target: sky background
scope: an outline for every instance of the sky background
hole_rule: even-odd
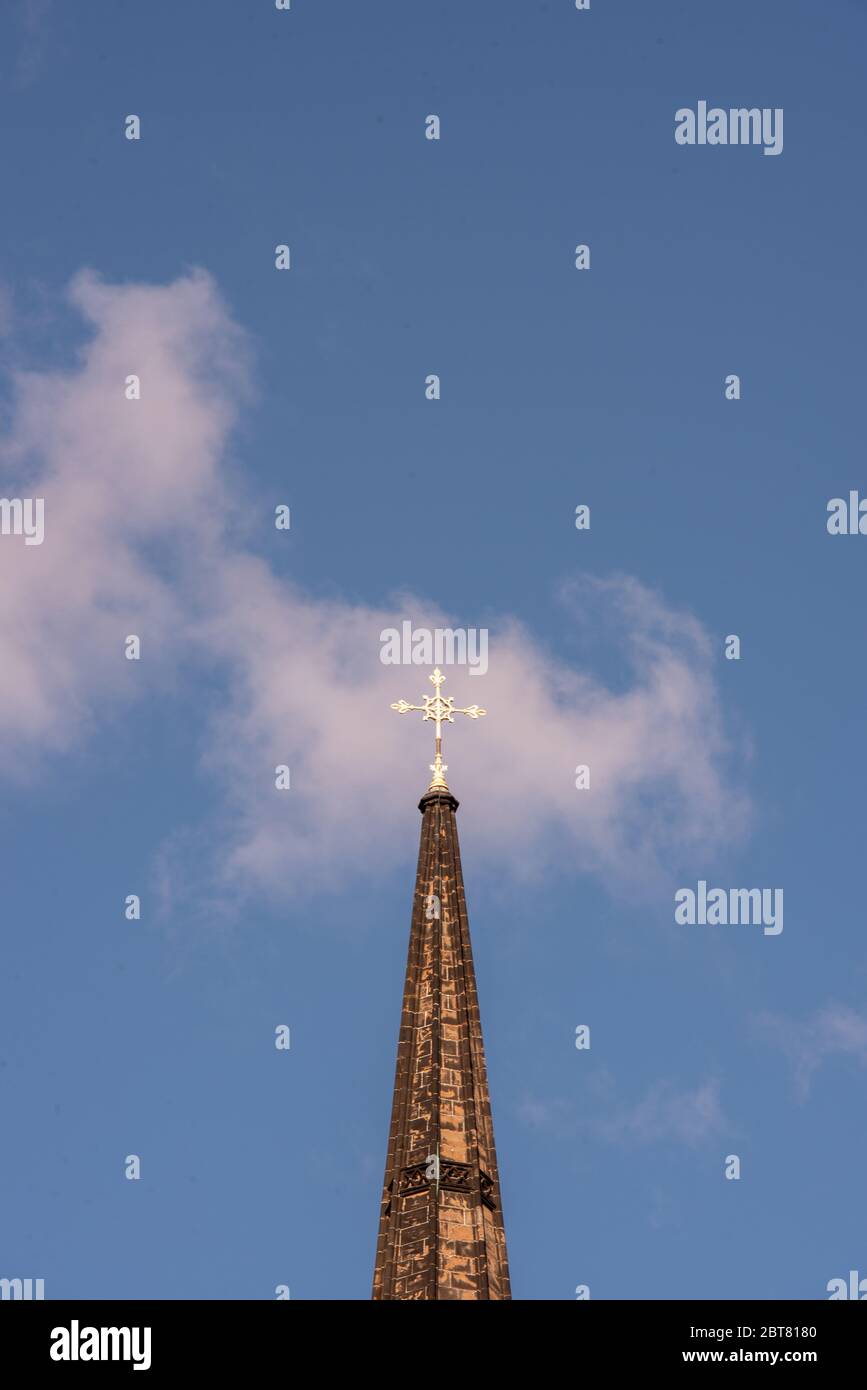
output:
[[[426,727],[387,708],[428,692],[427,668],[382,666],[378,632],[404,619],[490,629],[489,674],[449,668],[446,692],[491,714],[447,735],[449,782],[456,793],[515,1299],[569,1300],[586,1283],[593,1298],[825,1298],[828,1280],[867,1268],[865,1089],[867,1030],[863,871],[866,538],[827,535],[827,500],[867,486],[863,452],[865,5],[852,0],[592,1],[421,3],[295,0],[287,14],[267,0],[8,2],[0,19],[0,462],[3,495],[46,497],[45,544],[0,536],[0,742],[3,944],[0,984],[0,1277],[44,1278],[47,1298],[219,1298],[368,1299],[370,1291],[420,817],[432,749]],[[785,108],[784,149],[678,147],[674,111],[708,104]],[[673,892],[697,884],[784,889],[784,930],[675,925]],[[142,662],[123,660],[127,633],[142,635]],[[274,792],[273,767],[291,765],[292,791]],[[124,920],[128,893],[142,895],[142,921]],[[123,399],[130,372],[142,374],[142,401]],[[591,245],[591,270],[575,271],[575,244]],[[726,374],[741,375],[742,400],[724,399]],[[273,528],[278,503],[292,507],[291,532]],[[574,789],[576,764],[591,765],[591,791]],[[428,373],[442,376],[442,400],[424,399]],[[274,270],[277,244],[291,246],[292,270]],[[441,116],[440,142],[423,138],[427,114]],[[591,1025],[591,1050],[574,1049],[576,1025]],[[125,1180],[125,1155],[141,1156],[141,1180]],[[577,504],[591,505],[591,530],[574,529]],[[291,1027],[291,1051],[274,1050],[277,1025]],[[730,633],[741,636],[741,661],[723,658]],[[129,113],[141,117],[141,140],[123,138]],[[741,1180],[724,1179],[728,1154],[741,1157]]]

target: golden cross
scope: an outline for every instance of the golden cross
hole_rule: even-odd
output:
[[[444,774],[448,770],[442,759],[442,723],[447,722],[454,722],[454,713],[463,713],[476,720],[486,714],[486,710],[476,705],[462,708],[454,708],[454,697],[443,697],[440,692],[440,688],[446,678],[437,667],[429,678],[435,688],[435,696],[423,696],[423,703],[419,705],[412,705],[403,700],[391,704],[390,708],[403,714],[412,711],[422,712],[424,720],[435,720],[436,735],[435,744],[435,763],[429,766],[434,775],[428,790],[444,789],[448,790]]]

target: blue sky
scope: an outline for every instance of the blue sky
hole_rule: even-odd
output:
[[[436,614],[492,633],[489,675],[447,674],[457,702],[488,705],[487,727],[455,729],[446,749],[460,823],[515,1298],[625,1298],[823,1298],[828,1280],[867,1266],[863,1202],[867,959],[863,926],[864,538],[827,535],[827,500],[867,486],[863,442],[863,3],[591,3],[329,3],[65,4],[8,4],[0,21],[0,463],[4,496],[46,496],[45,545],[1,537],[0,675],[4,952],[0,991],[0,1113],[3,1117],[1,1277],[44,1277],[47,1297],[271,1298],[278,1283],[300,1299],[369,1298],[428,737],[387,707],[425,693],[427,670],[379,663],[383,621]],[[701,101],[785,109],[784,151],[676,145],[674,111]],[[783,887],[785,929],[675,925],[672,894],[702,879],[723,887]],[[143,407],[104,403],[142,359]],[[278,807],[267,775],[285,760],[294,786]],[[142,629],[143,662],[122,661],[122,635]],[[575,764],[601,772],[589,795],[569,786]],[[142,921],[124,921],[126,894],[142,894]],[[274,531],[273,508],[291,505],[291,532]],[[291,245],[292,270],[274,270],[276,244]],[[591,270],[574,270],[575,244],[591,245]],[[441,375],[442,400],[424,400],[427,374]],[[575,531],[576,504],[591,505],[591,530]],[[724,1180],[726,1155],[741,1156],[741,1180]],[[592,1026],[590,1052],[573,1047],[579,1023]],[[127,114],[141,116],[141,140],[123,138]],[[727,374],[740,374],[742,399],[724,399]],[[441,116],[441,140],[423,138],[428,113]],[[723,659],[729,633],[741,637],[741,661]],[[288,1054],[272,1046],[281,1023],[293,1030]],[[141,1155],[141,1180],[123,1177],[129,1153]]]

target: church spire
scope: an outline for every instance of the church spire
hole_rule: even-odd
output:
[[[486,712],[474,706],[459,710],[439,692],[444,679],[438,669],[431,678],[437,693],[416,707],[401,701],[391,707],[402,713],[416,709],[436,724],[436,750],[432,782],[419,804],[422,823],[373,1289],[375,1300],[481,1299],[504,1300],[511,1297],[492,1120],[456,822],[458,803],[445,784],[441,725],[462,712],[475,719]]]

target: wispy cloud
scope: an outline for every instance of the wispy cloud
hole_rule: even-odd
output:
[[[518,1117],[529,1127],[561,1138],[583,1132],[609,1143],[630,1147],[664,1143],[680,1144],[691,1147],[727,1130],[727,1122],[722,1109],[719,1081],[710,1077],[692,1089],[682,1089],[669,1080],[660,1080],[650,1085],[644,1096],[634,1103],[617,1102],[610,1086],[580,1104],[573,1099],[525,1097],[518,1106]]]
[[[54,0],[18,0],[15,17],[18,23],[20,35],[14,70],[14,80],[17,87],[26,87],[38,77],[43,65],[53,19]]]
[[[578,1130],[578,1112],[574,1100],[558,1097],[541,1097],[524,1096],[517,1106],[517,1117],[527,1128],[557,1137],[572,1137]]]
[[[0,280],[0,339],[10,335],[13,329],[14,320],[13,301],[10,288]]]
[[[317,599],[279,579],[243,540],[256,530],[226,479],[232,431],[252,388],[249,347],[208,276],[198,271],[167,286],[107,285],[88,272],[73,281],[70,298],[90,327],[90,337],[70,370],[18,374],[11,429],[0,447],[0,462],[20,494],[46,498],[46,540],[39,548],[0,542],[0,636],[4,660],[0,702],[0,769],[20,775],[30,759],[88,738],[106,708],[190,680],[191,664],[207,668],[223,701],[202,735],[202,760],[219,793],[207,837],[217,848],[221,889],[284,891],[382,871],[404,855],[406,811],[425,785],[429,756],[421,731],[388,709],[400,695],[415,701],[426,687],[427,670],[381,665],[379,633],[407,618],[426,627],[455,625],[431,595],[400,593],[386,607]],[[749,807],[732,784],[708,638],[693,615],[673,609],[632,577],[576,580],[558,598],[561,622],[594,640],[616,641],[630,673],[614,690],[589,670],[578,671],[507,613],[492,629],[489,671],[473,680],[452,667],[448,686],[459,702],[483,703],[487,720],[462,733],[451,776],[456,791],[472,799],[474,847],[502,859],[502,844],[511,846],[504,871],[524,875],[560,865],[594,872],[637,891],[680,855],[717,846],[743,829]],[[123,637],[134,632],[142,636],[144,659],[136,667],[122,659]],[[291,766],[292,792],[274,791],[274,767]],[[141,377],[142,400],[125,400],[124,380],[133,371]],[[591,765],[591,791],[575,790],[575,766]],[[260,506],[262,534],[272,519]],[[162,868],[170,884],[172,852]]]
[[[825,1062],[835,1057],[850,1058],[862,1066],[867,1066],[867,1016],[846,1005],[832,1002],[805,1020],[798,1020],[768,1012],[758,1015],[757,1025],[761,1033],[787,1057],[792,1067],[795,1092],[802,1101],[808,1097],[816,1073]]]
[[[724,1130],[726,1125],[721,1106],[719,1081],[709,1078],[693,1089],[680,1090],[672,1083],[664,1080],[654,1083],[640,1101],[600,1120],[600,1132],[613,1142],[643,1145],[661,1142],[672,1142],[692,1146]]]

